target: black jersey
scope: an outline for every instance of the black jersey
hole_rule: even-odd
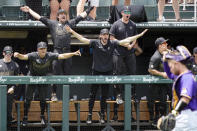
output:
[[[39,57],[38,52],[34,52],[26,54],[28,55],[28,59],[30,63],[30,75],[39,76],[46,75],[51,72],[52,68],[52,62],[53,60],[57,60],[58,59],[58,55],[60,54],[57,53],[47,52],[44,58],[40,58],[40,55]]]
[[[109,42],[105,45],[102,44],[100,40],[91,40],[90,43],[90,47],[94,48],[93,49],[93,64],[92,68],[97,71],[101,72],[105,72],[110,71],[113,69],[113,60],[112,58],[114,50],[119,44],[117,41],[107,41]]]
[[[40,21],[46,25],[48,28],[49,26],[50,32],[54,46],[54,48],[56,48],[60,49],[66,47],[68,49],[70,49],[71,35],[70,33],[65,30],[65,25],[67,25],[71,27],[71,28],[75,25],[81,20],[82,20],[82,17],[79,16],[74,19],[67,21],[64,23],[63,24],[59,22],[56,20],[52,20],[42,17],[41,17]]]
[[[10,61],[12,62],[4,62],[4,60],[2,59],[0,59],[0,76],[11,76],[18,75],[20,71],[19,72],[19,67],[17,63],[12,60]]]

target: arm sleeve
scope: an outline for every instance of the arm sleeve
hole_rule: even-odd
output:
[[[195,82],[193,77],[191,76],[193,75],[186,75],[184,76],[183,74],[183,78],[182,76],[180,83],[180,87],[181,91],[180,89],[181,93],[180,92],[181,96],[183,96],[187,97],[191,99],[192,97],[193,91],[194,85],[195,87]]]
[[[116,33],[116,25],[114,23],[111,27],[109,32],[110,34],[111,35],[115,37]]]
[[[31,52],[33,53],[28,53],[27,56],[28,56],[28,60],[32,61],[35,57],[35,52]]]
[[[80,15],[75,18],[69,21],[70,26],[71,28],[77,24],[82,20],[83,20],[83,16],[82,18]]]
[[[94,48],[95,44],[96,44],[95,40],[90,40],[90,45],[89,46],[90,48]]]
[[[58,60],[59,53],[58,55],[58,53],[54,53],[50,52],[49,55],[52,60]]]
[[[48,27],[50,27],[51,26],[53,22],[49,19],[44,17],[41,17],[39,21],[40,21]]]
[[[156,69],[156,67],[158,67],[160,62],[160,58],[158,61],[158,58],[153,55],[150,60],[149,65],[149,69]]]
[[[170,69],[167,62],[163,62],[164,70],[166,73],[168,77],[169,78],[174,80],[177,76],[170,72]]]

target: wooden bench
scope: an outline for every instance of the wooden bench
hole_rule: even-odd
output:
[[[80,121],[86,121],[88,114],[88,101],[71,101],[69,105],[69,120],[72,121],[77,121],[77,115],[76,108],[77,110],[76,104],[80,104]],[[62,121],[62,101],[54,102],[49,101],[46,103],[50,103],[50,121]],[[32,101],[28,115],[28,121],[40,121],[40,102],[38,101]],[[140,100],[139,106],[140,120],[149,120],[149,113],[147,105],[147,101]],[[92,119],[95,121],[99,120],[98,112],[100,111],[100,103],[99,101],[95,101],[95,105],[94,106]],[[123,121],[124,119],[124,104],[120,104],[118,110],[118,120]],[[20,120],[24,119],[23,118],[24,112],[24,102],[22,101],[16,101],[15,103],[21,104],[20,105]],[[112,119],[114,110],[113,107],[115,101],[107,101],[110,107],[110,118],[108,119]],[[134,118],[136,119],[136,114],[133,101],[132,102],[132,113]],[[14,105],[13,108],[13,114],[16,119],[17,117],[17,115],[16,110]],[[45,111],[45,115],[47,119],[47,114]],[[168,105],[170,105],[170,101],[168,101]]]

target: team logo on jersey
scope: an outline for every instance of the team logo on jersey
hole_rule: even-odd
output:
[[[132,26],[129,27],[131,31],[133,28]]]
[[[187,89],[185,88],[183,88],[181,92],[181,94],[187,94]]]
[[[3,66],[1,65],[0,65],[1,68]]]

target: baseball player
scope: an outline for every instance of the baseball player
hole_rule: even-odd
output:
[[[12,60],[13,52],[12,47],[10,46],[5,46],[3,50],[3,59],[0,59],[0,76],[10,76],[19,75],[19,67],[17,63]],[[7,98],[7,118],[8,124],[12,124],[10,123],[14,122],[14,118],[12,118],[12,106],[14,95],[14,90],[16,90],[16,86],[14,85],[8,85]]]
[[[72,52],[70,50],[71,35],[67,32],[65,31],[64,27],[65,25],[69,25],[70,27],[74,27],[77,23],[85,18],[90,12],[93,8],[94,7],[90,7],[85,11],[79,15],[74,19],[68,20],[66,17],[67,12],[65,10],[61,9],[57,12],[57,20],[51,20],[44,17],[42,17],[27,6],[24,6],[20,8],[24,12],[26,12],[30,14],[36,19],[40,21],[44,24],[49,28],[53,43],[54,53],[59,53],[59,54]],[[54,60],[53,63],[53,74],[56,75],[70,75],[71,73],[72,62],[72,58],[68,58],[70,59],[62,60]],[[57,101],[56,92],[57,86],[55,85],[53,85],[52,97],[51,100],[53,101]]]
[[[196,131],[197,129],[197,84],[194,77],[192,73],[187,67],[186,65],[191,55],[187,48],[183,46],[177,46],[176,51],[170,52],[165,52],[163,56],[163,61],[164,69],[170,79],[174,80],[172,91],[173,91],[173,98],[172,102],[173,108],[172,112],[166,116],[161,117],[158,121],[157,127],[162,130],[165,131],[171,131],[169,130],[178,131]]]
[[[51,69],[52,63],[53,60],[62,59],[66,59],[76,55],[76,56],[81,55],[79,51],[78,51],[71,53],[65,53],[61,54],[49,52],[47,52],[47,44],[44,42],[39,42],[37,45],[37,52],[34,52],[26,54],[21,54],[17,52],[14,53],[14,57],[15,57],[21,60],[29,60],[30,64],[30,68],[29,75],[34,76],[44,76],[49,75]],[[25,126],[29,123],[27,121],[28,119],[28,112],[33,95],[33,92],[36,90],[35,85],[29,85],[27,88],[26,93],[26,97],[24,105],[24,116],[22,124]],[[44,113],[46,106],[46,99],[45,101],[47,90],[47,85],[37,85],[40,99],[40,103],[41,113],[40,118],[41,116],[41,124],[45,124],[45,120]]]
[[[66,26],[66,30],[71,33],[78,39],[86,45],[91,45],[89,46],[93,48],[93,58],[92,71],[92,75],[112,75],[113,73],[113,54],[114,50],[118,45],[127,47],[131,41],[135,41],[138,38],[144,35],[144,33],[148,30],[143,31],[141,34],[133,36],[134,37],[129,37],[125,39],[119,41],[117,40],[114,41],[109,39],[109,30],[107,29],[102,29],[100,32],[99,39],[94,40],[90,40],[85,38],[74,31],[68,26]],[[91,124],[92,122],[92,112],[94,105],[96,94],[99,87],[100,85],[101,87],[101,106],[100,119],[100,123],[103,124],[105,123],[105,119],[104,113],[106,105],[106,100],[108,93],[108,89],[109,85],[102,85],[94,84],[96,85],[92,85],[90,94],[89,107],[89,112],[87,120],[87,124]]]

